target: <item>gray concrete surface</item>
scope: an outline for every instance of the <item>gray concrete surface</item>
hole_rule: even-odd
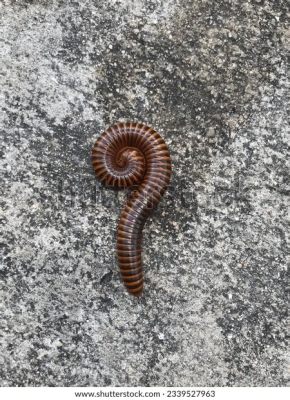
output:
[[[1,129],[3,150],[1,196],[3,215],[4,249],[0,272],[0,385],[5,386],[98,386],[105,385],[280,386],[286,384],[286,266],[289,261],[289,149],[287,55],[290,37],[288,1],[250,0],[121,0],[75,1],[45,0],[0,0],[0,45]],[[115,226],[124,195],[101,188],[95,180],[90,162],[91,146],[102,130],[118,120],[132,120],[146,123],[159,130],[169,144],[174,164],[172,187],[146,226],[144,234],[144,268],[146,276],[146,291],[140,300],[131,297],[123,290],[114,256]]]

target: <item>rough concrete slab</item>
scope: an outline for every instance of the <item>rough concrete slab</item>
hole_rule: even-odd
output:
[[[3,211],[4,250],[0,273],[1,296],[0,349],[0,385],[5,386],[101,386],[105,385],[186,386],[280,386],[286,384],[286,266],[289,261],[289,128],[287,121],[289,102],[289,83],[286,58],[290,39],[288,1],[248,0],[135,0],[62,1],[58,0],[2,0],[0,6],[0,87],[1,127],[3,151],[2,167],[3,175],[1,204]],[[96,181],[90,163],[91,146],[102,130],[118,120],[134,120],[149,124],[161,133],[169,145],[174,163],[173,185],[146,226],[144,234],[144,263],[146,291],[140,300],[130,297],[121,284],[114,252],[115,226],[124,195],[101,188]]]

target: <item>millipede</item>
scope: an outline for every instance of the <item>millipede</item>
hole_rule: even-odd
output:
[[[94,144],[92,152],[92,163],[96,176],[106,187],[129,188],[129,193],[121,211],[117,228],[117,258],[123,282],[129,293],[135,296],[140,296],[143,291],[144,281],[142,263],[142,231],[147,218],[159,202],[169,184],[171,175],[171,160],[167,145],[159,133],[148,126],[140,123],[129,122],[125,123],[117,123],[103,132]]]

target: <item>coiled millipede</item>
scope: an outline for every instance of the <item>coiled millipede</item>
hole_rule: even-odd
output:
[[[143,274],[141,256],[142,229],[152,209],[157,206],[169,183],[171,175],[171,158],[166,144],[160,135],[150,127],[139,123],[127,122],[129,123],[118,123],[107,129],[97,140],[93,147],[92,154],[92,162],[97,178],[107,186],[132,189],[121,211],[117,231],[117,256],[122,278],[127,289],[132,295],[139,296],[143,290]]]

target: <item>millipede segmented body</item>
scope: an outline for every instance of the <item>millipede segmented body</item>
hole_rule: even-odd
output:
[[[171,161],[167,145],[159,134],[151,128],[142,124],[129,122],[131,123],[118,123],[109,128],[97,139],[92,152],[92,162],[97,178],[107,186],[112,186],[122,188],[133,188],[128,197],[121,211],[117,231],[117,254],[119,266],[124,283],[129,293],[138,296],[143,292],[143,274],[141,256],[141,250],[142,230],[148,216],[152,210],[159,202],[169,183],[171,175]]]

